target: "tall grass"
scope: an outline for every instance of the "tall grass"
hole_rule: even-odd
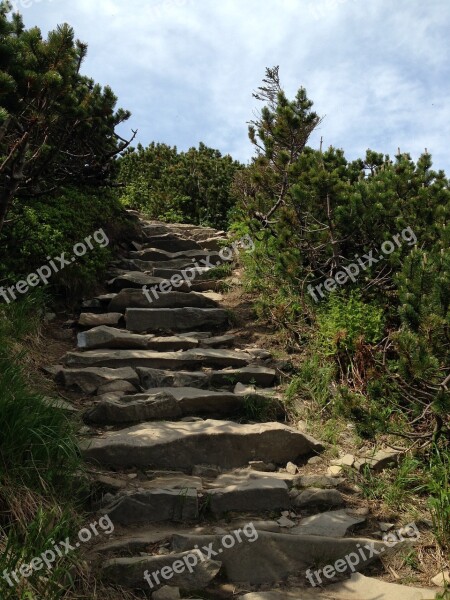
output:
[[[30,375],[23,366],[28,360],[26,348],[39,333],[39,325],[43,310],[43,299],[39,296],[27,297],[23,302],[0,306],[0,573],[15,571],[52,546],[52,540],[57,543],[77,531],[76,504],[80,483],[78,473],[81,467],[73,426],[62,410],[48,405],[41,394],[30,387]],[[62,598],[70,585],[67,575],[73,557],[58,560],[53,570],[39,572],[29,579],[21,578],[21,583],[12,588],[0,575],[0,596],[3,600],[33,598],[45,598],[51,600]]]

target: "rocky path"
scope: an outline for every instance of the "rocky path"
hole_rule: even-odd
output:
[[[227,333],[229,314],[222,307],[217,279],[211,279],[211,266],[224,261],[219,252],[226,238],[225,233],[199,227],[139,221],[142,234],[128,254],[113,264],[107,294],[86,302],[79,320],[78,348],[66,355],[54,372],[59,384],[92,398],[83,417],[86,425],[81,447],[98,491],[98,516],[108,514],[115,526],[114,534],[98,543],[91,558],[104,581],[155,599],[244,597],[248,600],[315,599],[423,599],[433,597],[429,591],[395,586],[359,575],[348,578],[353,571],[361,571],[387,549],[378,535],[373,539],[357,536],[353,530],[365,522],[368,511],[348,507],[345,478],[327,473],[304,475],[304,467],[314,463],[324,448],[320,441],[280,422],[252,422],[258,406],[272,406],[275,417],[280,409],[276,391],[277,373],[265,349],[237,346],[235,337]]]

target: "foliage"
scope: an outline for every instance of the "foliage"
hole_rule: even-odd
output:
[[[21,16],[17,12],[10,16],[11,4],[2,0],[0,4],[0,232],[13,200],[18,196],[35,197],[59,188],[62,184],[105,184],[114,172],[114,157],[130,144],[115,133],[116,127],[128,119],[131,113],[120,109],[116,111],[117,99],[109,87],[102,88],[91,79],[80,74],[80,69],[87,52],[87,45],[75,39],[73,29],[67,24],[60,25],[44,39],[38,27],[26,30]]]
[[[122,208],[109,192],[105,191],[101,193],[90,190],[67,188],[57,198],[45,197],[33,201],[29,200],[15,206],[11,212],[11,222],[7,224],[0,236],[0,248],[2,259],[0,263],[0,280],[4,286],[10,285],[49,262],[48,258],[59,257],[63,251],[70,258],[73,254],[73,246],[103,227],[110,244],[102,248],[97,242],[91,250],[51,278],[49,288],[55,294],[63,294],[73,303],[83,294],[95,288],[101,280],[110,260],[112,247],[131,236],[132,226],[127,220]]]
[[[229,156],[222,156],[219,151],[209,148],[201,143],[198,148],[192,148],[186,152],[178,152],[177,148],[161,144],[152,143],[147,149],[139,145],[136,150],[129,149],[119,161],[119,179],[125,186],[121,195],[122,202],[127,206],[144,210],[150,217],[170,222],[178,221],[211,226],[219,228],[228,227],[228,214],[236,202],[230,189],[233,177],[242,166]]]

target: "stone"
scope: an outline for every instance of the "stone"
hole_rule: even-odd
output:
[[[178,261],[199,262],[203,260],[215,265],[225,262],[220,256],[218,252],[210,252],[203,250],[189,250],[173,253],[154,248],[145,248],[140,251],[132,251],[130,254],[131,259],[134,260],[157,262],[177,263]]]
[[[208,383],[209,379],[207,374],[202,372],[180,371],[174,371],[142,368],[138,367],[136,370],[139,376],[141,384],[144,389],[150,389],[164,387],[189,387],[204,388],[208,387]]]
[[[101,349],[82,352],[68,352],[64,359],[65,365],[71,368],[92,367],[107,367],[111,368],[132,367],[140,367],[158,369],[177,369],[203,367],[213,367],[242,366],[247,364],[250,359],[248,355],[227,350],[207,349],[193,349],[182,352],[160,352],[148,350],[109,350]]]
[[[78,348],[83,350],[102,349],[144,349],[148,348],[148,343],[155,336],[149,335],[146,336],[133,334],[129,332],[112,327],[102,325],[78,334]]]
[[[323,462],[323,458],[319,456],[314,456],[309,459],[308,458],[307,464],[311,465],[315,465],[319,464]]]
[[[300,535],[309,535],[326,536],[336,538],[344,537],[349,529],[366,521],[365,517],[361,516],[355,516],[350,514],[345,510],[338,510],[321,513],[302,519],[300,524],[290,531]]]
[[[272,473],[255,471],[244,468],[238,469],[219,475],[215,481],[207,487],[216,488],[221,488],[246,485],[250,481],[264,479],[274,480],[275,479],[283,482],[290,488],[292,485],[293,476],[286,473],[280,472]]]
[[[165,474],[152,480],[143,482],[142,484],[145,489],[182,489],[180,490],[191,489],[202,490],[203,484],[201,477],[191,476],[183,474],[177,475],[167,475]]]
[[[100,424],[135,423],[150,420],[177,419],[187,415],[194,415],[201,414],[211,416],[226,416],[237,412],[242,406],[242,399],[227,391],[217,392],[186,387],[175,388],[165,387],[163,388],[155,388],[149,393],[122,396],[118,399],[104,400],[91,407],[85,414],[85,421]]]
[[[144,491],[121,492],[117,495],[113,503],[105,508],[107,513],[113,522],[122,525],[138,525],[166,521],[192,521],[198,518],[198,508],[197,491],[193,489],[148,489]]]
[[[286,466],[286,472],[290,474],[295,475],[298,471],[298,467],[294,464],[292,462],[288,462]]]
[[[163,352],[168,351],[176,351],[193,349],[199,346],[198,340],[192,338],[177,336],[155,337],[152,334],[146,348],[149,349]]]
[[[234,335],[222,335],[224,336],[211,337],[200,342],[200,348],[229,348],[233,347],[235,343],[235,339],[236,339]]]
[[[378,525],[380,529],[380,531],[385,532],[387,532],[394,528],[395,526],[394,524],[382,522],[379,522]]]
[[[165,234],[151,237],[151,244],[154,248],[174,253],[189,250],[201,250],[204,245],[200,246],[196,241],[190,239],[186,239],[174,233],[165,233]],[[137,248],[137,250],[143,250],[142,246],[141,248]],[[215,250],[215,247],[210,249]]]
[[[327,468],[327,475],[332,477],[340,475],[343,471],[343,470],[342,466],[337,465],[333,465]]]
[[[118,325],[123,316],[121,313],[110,313],[100,314],[86,313],[82,313],[79,318],[78,323],[79,327],[95,327],[103,325],[111,326]]]
[[[192,470],[192,475],[205,478],[213,478],[217,477],[220,473],[220,469],[213,465],[195,465]]]
[[[125,380],[135,386],[139,386],[139,378],[135,370],[129,367],[125,367],[116,369],[103,367],[93,368],[89,368],[77,369],[62,369],[57,375],[56,380],[67,388],[87,394],[93,394],[101,387],[112,382]]]
[[[141,308],[145,309],[152,308],[182,308],[186,307],[209,308],[214,308],[218,305],[214,300],[202,294],[192,291],[187,293],[170,289],[164,292],[160,291],[159,286],[152,286],[147,289],[149,295],[144,295],[143,290],[133,289],[122,289],[111,302],[108,308],[109,311],[123,313],[129,308]]]
[[[430,580],[435,585],[439,587],[445,587],[445,586],[450,584],[450,573],[449,569],[447,569],[440,572]]]
[[[97,392],[97,396],[102,396],[120,391],[120,395],[125,394],[131,394],[137,392],[137,388],[128,381],[118,380],[119,381],[114,381],[104,385],[98,388]]]
[[[264,367],[250,366],[239,369],[225,369],[211,374],[211,385],[215,387],[229,387],[233,389],[237,383],[246,384],[254,384],[263,387],[267,387],[272,386],[276,378],[276,374],[275,370]]]
[[[284,482],[276,479],[272,479],[268,478],[249,480],[244,483],[223,488],[218,488],[208,491],[209,503],[210,508],[213,514],[218,515],[232,511],[247,512],[256,512],[276,510],[289,507],[290,503],[288,488]]]
[[[277,524],[282,528],[286,528],[290,529],[295,527],[296,525],[297,524],[285,516],[283,516],[278,519]]]
[[[161,573],[165,566],[172,569],[173,575],[170,579],[171,585],[185,591],[192,591],[204,589],[215,577],[221,568],[222,562],[201,558],[199,551],[191,550],[187,552],[158,556],[145,555],[140,557],[122,558],[114,558],[107,561],[102,565],[102,579],[112,584],[125,588],[149,591],[149,584],[143,576],[147,571],[150,576],[157,571]],[[191,557],[197,555],[197,564],[189,569],[184,561],[185,557]],[[164,579],[159,585],[154,579],[150,579],[152,589],[156,590],[164,585]],[[173,568],[180,570],[180,562],[185,565],[184,569],[177,573]],[[194,559],[186,559],[192,564]]]
[[[326,589],[331,598],[338,600],[433,600],[436,596],[436,592],[430,589],[413,587],[389,583],[384,581],[369,577],[364,576],[359,573],[354,573],[351,577],[351,579],[341,583],[329,585]]]
[[[231,583],[243,583],[258,584],[279,582],[292,575],[297,577],[301,572],[305,573],[312,565],[320,567],[326,564],[333,564],[336,560],[341,559],[352,552],[357,552],[359,547],[371,542],[377,553],[384,547],[383,543],[362,538],[336,538],[316,536],[293,535],[289,533],[275,533],[257,530],[248,526],[244,531],[242,542],[228,549],[223,548],[221,536],[182,534],[172,536],[172,549],[178,553],[193,548],[196,544],[200,547],[209,546],[216,552],[222,550],[220,558],[227,581]],[[366,560],[359,563],[358,569],[362,569],[376,558],[367,553]]]
[[[130,272],[125,272],[108,282],[108,285],[119,293],[123,289],[138,289],[140,294],[142,293],[142,289],[145,285],[149,288],[160,285],[166,281],[162,278],[153,276],[143,272],[137,271],[128,271]]]
[[[355,461],[355,457],[353,455],[349,454],[345,454],[345,455],[337,459],[331,461],[331,464],[335,466],[344,466],[351,467],[353,466]]]
[[[190,473],[195,465],[202,464],[206,456],[212,464],[222,468],[231,469],[247,465],[250,460],[272,460],[280,465],[314,451],[321,451],[324,447],[313,438],[277,422],[251,425],[244,425],[226,421],[207,420],[193,423],[166,422],[158,423],[146,423],[118,431],[106,432],[103,436],[92,439],[89,445],[83,447],[83,454],[88,461],[95,462],[115,468],[142,467],[157,469],[175,469]]]
[[[272,472],[276,471],[276,466],[271,463],[265,463],[262,461],[250,461],[249,464],[249,468],[255,471],[268,472]]]
[[[345,480],[342,478],[336,478],[324,475],[302,475],[304,476],[299,476],[294,479],[293,486],[297,488],[326,488],[330,489],[335,488],[344,483]]]
[[[158,331],[185,331],[201,327],[215,328],[224,327],[228,324],[228,314],[226,310],[214,308],[186,308],[164,309],[153,308],[145,309],[136,309],[132,308],[126,310],[126,317],[127,329],[135,332]]]
[[[388,467],[397,465],[404,454],[400,451],[392,450],[379,450],[377,452],[363,456],[357,458],[354,466],[360,471],[367,467],[375,472],[379,472]]]
[[[181,409],[174,396],[166,393],[157,393],[149,395],[125,396],[115,399],[103,400],[90,407],[84,414],[84,418],[85,422],[100,425],[110,425],[136,423],[143,421],[170,419],[178,418],[182,415]]]
[[[164,586],[152,594],[152,600],[177,600],[181,599],[180,590],[178,587]]]
[[[314,488],[308,488],[295,497],[293,502],[295,506],[299,508],[321,506],[339,506],[344,504],[344,501],[340,493],[335,489],[326,490]]]

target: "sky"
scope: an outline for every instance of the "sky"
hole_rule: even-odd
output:
[[[131,111],[133,117],[119,130],[123,136],[138,128],[138,140],[145,146],[154,141],[175,145],[181,150],[203,143],[246,163],[255,154],[247,133],[247,124],[261,106],[251,95],[261,83],[266,67],[279,65],[282,85],[291,98],[299,87],[304,87],[323,121],[310,140],[310,146],[317,147],[322,136],[324,146],[342,147],[350,160],[363,156],[368,148],[394,156],[399,148],[416,159],[426,148],[433,155],[434,167],[450,173],[450,154],[447,149],[450,137],[450,0],[14,0],[15,7],[22,13],[26,26],[39,26],[45,35],[58,24],[67,22],[74,27],[77,38],[88,43],[90,49],[82,71],[103,85],[110,85],[119,99],[118,105]]]

